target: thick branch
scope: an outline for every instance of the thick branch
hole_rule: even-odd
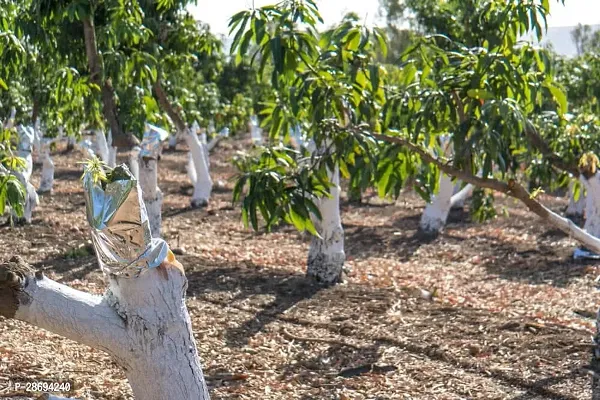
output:
[[[425,150],[403,138],[389,136],[377,134],[371,134],[375,138],[387,142],[405,146],[419,155],[423,161],[434,164],[442,171],[448,175],[455,177],[479,187],[490,189],[504,193],[521,201],[532,211],[540,217],[573,237],[584,244],[594,252],[600,252],[600,239],[589,234],[571,221],[558,215],[550,210],[533,198],[522,185],[512,179],[507,183],[493,179],[474,176],[469,172],[457,169],[433,156]]]
[[[153,86],[156,97],[159,104],[167,114],[173,122],[179,132],[183,133],[188,129],[183,119],[178,112],[174,109],[167,96],[163,89],[160,79],[157,79]]]
[[[90,82],[98,86],[101,90],[103,106],[103,115],[108,122],[112,132],[113,142],[113,146],[124,149],[129,149],[139,144],[139,140],[133,135],[124,133],[118,119],[114,91],[111,80],[104,76],[104,68],[97,47],[96,35],[93,17],[87,17],[83,19],[86,54],[88,61],[88,65],[90,72]]]
[[[47,278],[40,272],[35,273],[22,259],[15,257],[9,262],[0,266],[0,315],[5,317],[18,319],[81,343],[112,353],[126,350],[126,337],[125,324],[112,307],[101,297],[82,292],[56,282]]]
[[[220,135],[215,137],[208,143],[207,143],[206,147],[208,151],[208,152],[212,152],[214,149],[219,143],[223,138],[224,137]]]

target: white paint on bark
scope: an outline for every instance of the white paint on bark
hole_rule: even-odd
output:
[[[38,191],[41,193],[51,192],[53,188],[53,184],[54,178],[55,167],[51,157],[50,150],[51,140],[46,140],[42,139],[41,150],[42,165],[41,178],[40,185]]]
[[[188,130],[185,134],[185,139],[190,149],[191,161],[193,164],[193,168],[188,167],[188,175],[194,186],[194,190],[191,201],[193,207],[204,206],[208,204],[212,190],[213,184],[208,168],[208,164],[205,158],[205,154],[204,147],[194,131]]]
[[[112,168],[116,167],[116,163],[117,147],[111,146],[109,148],[109,153],[107,164],[110,168]]]
[[[136,147],[133,147],[129,154],[129,164],[130,170],[132,174],[135,178],[139,180],[140,176],[139,171],[140,171],[139,164],[140,153],[141,149],[139,146],[134,146]]]
[[[142,192],[142,197],[144,201],[148,215],[152,237],[157,238],[161,237],[161,229],[162,219],[161,212],[163,196],[161,191],[158,187],[157,182],[157,177],[158,163],[156,159],[142,157],[140,164],[140,174],[139,181]]]
[[[135,398],[147,400],[184,399],[208,400],[209,396],[193,335],[190,318],[185,303],[185,294],[187,282],[182,270],[164,263],[161,267],[147,270],[137,278],[108,277],[109,288],[103,297],[82,292],[53,281],[40,275],[26,277],[17,295],[19,302],[14,318],[21,320],[76,341],[109,353],[124,370],[132,388]]]
[[[102,130],[95,130],[96,138],[96,152],[102,161],[108,164],[109,160],[109,149],[106,137]]]
[[[420,229],[423,233],[431,235],[436,235],[442,230],[446,223],[447,218],[452,205],[452,198],[454,189],[454,185],[451,177],[443,173],[440,173],[439,192],[432,197],[432,202],[427,204],[420,220]]]
[[[331,198],[323,197],[315,200],[322,217],[320,221],[316,218],[312,219],[316,229],[321,238],[313,237],[311,241],[307,262],[307,276],[314,278],[317,281],[327,284],[333,284],[341,280],[345,260],[344,243],[344,234],[340,212],[340,195],[341,189],[339,183],[339,170],[337,165],[333,171],[328,171],[328,178],[333,185],[330,189]],[[314,151],[314,144],[311,150]]]
[[[580,179],[587,192],[585,213],[586,217],[584,226],[584,230],[595,237],[600,237],[600,174],[597,174],[587,179],[582,175]]]
[[[466,200],[470,195],[471,197],[474,187],[472,184],[468,184],[461,188],[461,182],[457,182],[454,188],[454,193],[451,199],[451,209],[458,208],[463,208]]]
[[[566,210],[566,215],[569,217],[573,217],[582,219],[586,208],[586,198],[583,187],[581,188],[578,199],[575,201],[575,195],[574,191],[575,183],[570,181],[568,193],[569,201],[568,206]]]

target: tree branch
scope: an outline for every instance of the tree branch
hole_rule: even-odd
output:
[[[76,290],[47,278],[40,272],[35,272],[20,257],[14,257],[7,263],[0,265],[0,315],[9,318],[15,318],[92,347],[101,349],[112,354],[127,349],[126,343],[127,337],[124,322],[104,298]]]
[[[540,217],[576,239],[584,244],[594,252],[600,252],[600,239],[589,234],[571,221],[558,215],[534,199],[525,188],[515,180],[511,179],[506,183],[493,179],[474,176],[469,172],[458,169],[448,164],[433,156],[419,146],[412,143],[406,139],[378,134],[370,134],[377,139],[389,143],[405,146],[419,155],[423,161],[434,164],[442,171],[448,175],[455,177],[479,187],[490,189],[506,194],[523,202],[529,209]]]
[[[157,100],[159,104],[165,111],[170,118],[173,122],[179,132],[183,133],[187,130],[187,126],[180,114],[174,109],[165,92],[162,86],[160,79],[158,79],[153,83],[153,88],[156,95]]]

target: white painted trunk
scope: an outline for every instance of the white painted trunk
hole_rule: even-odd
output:
[[[316,203],[322,216],[322,221],[312,218],[316,228],[321,237],[313,237],[310,245],[307,263],[307,275],[322,283],[328,284],[332,284],[340,281],[342,277],[342,271],[345,260],[344,243],[344,233],[341,221],[340,210],[340,199],[339,170],[336,165],[335,171],[329,171],[329,179],[335,185],[330,188],[331,199],[325,197],[317,199]]]
[[[572,181],[569,185],[568,195],[569,197],[569,204],[566,210],[566,215],[569,217],[573,217],[583,219],[585,208],[586,210],[586,197],[583,188],[580,192],[578,200],[575,200],[574,195],[574,185],[575,185]]]
[[[208,204],[212,190],[213,183],[210,176],[207,163],[205,157],[205,152],[201,143],[196,134],[188,130],[185,134],[186,141],[190,149],[191,157],[193,163],[196,179],[192,182],[194,186],[194,190],[191,201],[193,207],[209,205]],[[192,173],[188,172],[191,180],[192,177]]]
[[[38,190],[41,193],[51,192],[53,188],[54,175],[55,169],[54,164],[51,158],[49,145],[44,145],[42,152],[42,160],[43,164],[42,166],[40,186]]]
[[[36,164],[39,160],[39,158],[43,158],[43,153],[42,155],[43,150],[41,145],[42,135],[40,130],[40,126],[39,119],[34,120],[34,138],[32,146],[32,161]]]
[[[468,184],[461,188],[461,182],[457,182],[454,188],[454,193],[451,199],[451,209],[456,209],[454,208],[460,209],[464,208],[464,205],[467,198],[472,195],[474,188],[473,184]]]
[[[446,223],[447,218],[452,205],[452,198],[454,189],[454,185],[451,178],[445,174],[441,173],[438,193],[434,195],[431,203],[427,204],[422,215],[420,223],[420,230],[424,233],[430,235],[436,235],[442,230]]]
[[[161,225],[162,221],[161,212],[163,196],[161,191],[157,185],[157,175],[158,163],[156,159],[143,157],[145,158],[141,158],[141,165],[139,182],[142,190],[142,197],[144,201],[148,215],[152,237],[157,238],[161,237]]]
[[[137,146],[136,146],[134,147],[133,147],[129,154],[129,168],[133,176],[139,181],[139,159],[141,149]]]
[[[223,136],[215,136],[217,137],[213,137],[210,142],[206,145],[207,151],[207,153],[210,153],[218,144],[223,138]]]
[[[76,341],[107,352],[124,369],[136,399],[151,400],[180,399],[208,400],[209,396],[203,375],[195,343],[190,319],[185,303],[185,294],[187,283],[183,270],[171,263],[163,263],[160,267],[147,270],[136,278],[107,277],[109,288],[102,297],[82,292],[48,279],[39,272],[35,274],[21,266],[13,267],[0,266],[0,297],[5,301],[0,306],[0,315],[21,320]]]
[[[587,180],[583,175],[580,179],[587,192],[586,201],[586,205],[585,212],[586,218],[584,226],[584,230],[595,237],[600,237],[600,174],[597,174]]]
[[[107,164],[109,163],[109,149],[106,137],[101,130],[95,130],[96,138],[96,152],[101,160]]]
[[[112,168],[116,167],[116,163],[117,147],[111,146],[110,145],[109,149],[107,165],[111,168]]]

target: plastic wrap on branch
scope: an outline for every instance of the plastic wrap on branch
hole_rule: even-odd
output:
[[[157,159],[161,148],[162,142],[166,140],[169,136],[168,131],[156,126],[147,123],[146,127],[140,147],[141,147],[140,156],[146,158],[150,158]]]
[[[87,220],[92,229],[92,239],[99,264],[104,273],[129,277],[136,277],[146,269],[158,267],[165,259],[169,252],[168,245],[164,240],[157,238],[152,238],[148,216],[137,180],[131,174],[126,165],[122,164],[106,174],[106,180],[95,179],[95,174],[100,166],[86,167],[83,178]]]

